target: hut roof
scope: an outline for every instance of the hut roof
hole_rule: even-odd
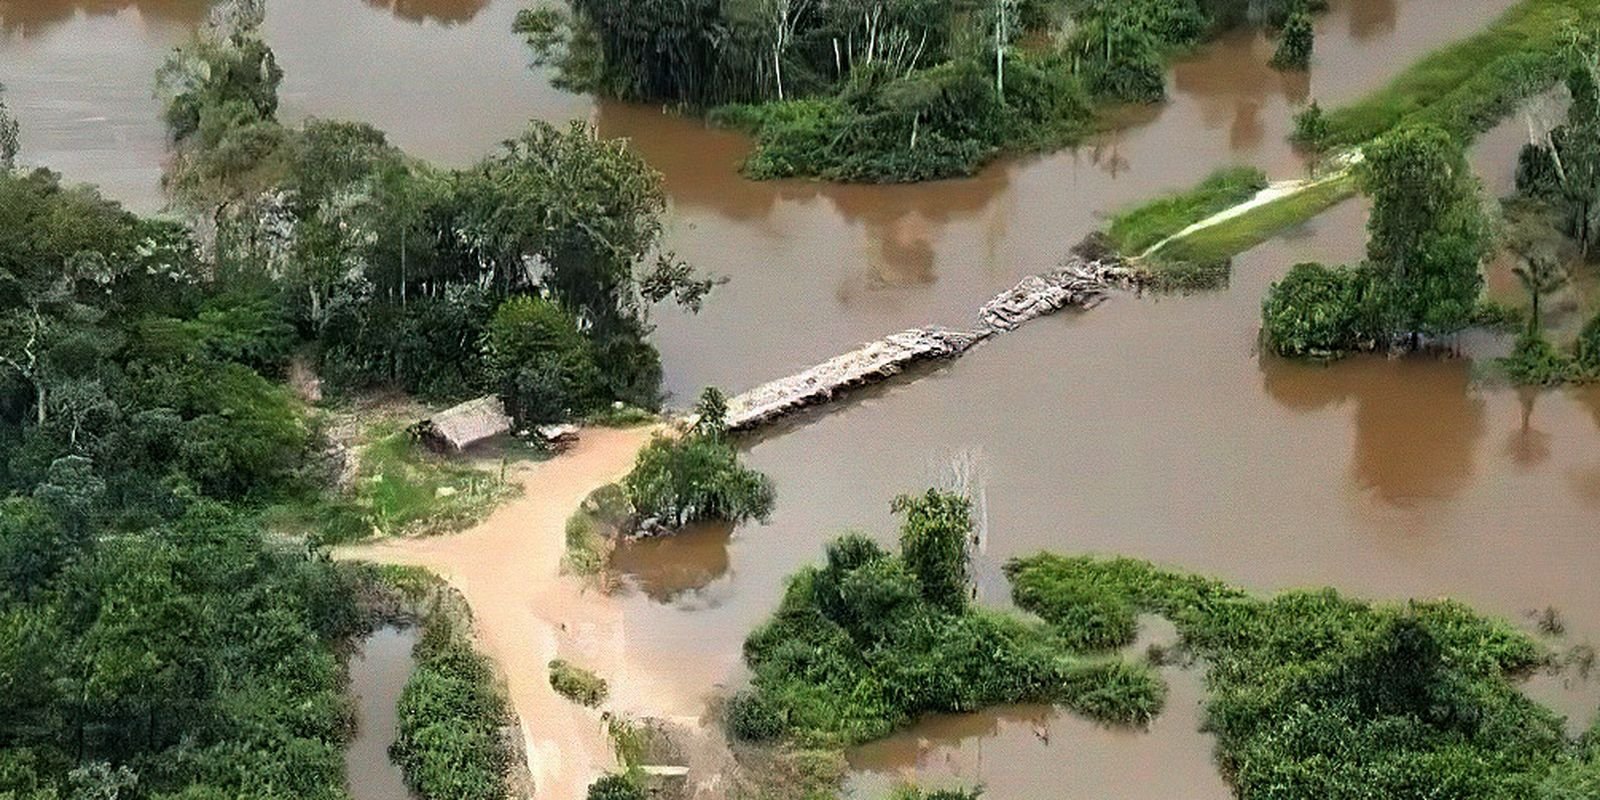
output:
[[[511,420],[505,411],[503,403],[496,396],[485,396],[451,407],[417,423],[415,430],[429,444],[437,448],[460,452],[479,442],[510,430]]]

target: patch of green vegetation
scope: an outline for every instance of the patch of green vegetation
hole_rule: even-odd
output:
[[[587,800],[646,800],[647,794],[644,784],[637,775],[628,772],[606,774],[595,780],[588,788],[586,794]]]
[[[1226,260],[1246,251],[1295,226],[1303,223],[1355,194],[1356,182],[1352,174],[1343,173],[1321,180],[1304,189],[1266,203],[1170,242],[1147,259],[1155,264],[1152,268],[1159,272],[1161,263],[1213,263]]]
[[[678,435],[657,434],[639,453],[633,470],[621,481],[622,499],[607,501],[621,509],[623,500],[636,517],[673,530],[700,520],[719,520],[737,523],[751,519],[766,520],[775,501],[775,490],[769,477],[742,464],[727,432],[727,401],[717,389],[708,387],[697,404],[695,428]]]
[[[1563,737],[1560,717],[1521,694],[1514,679],[1547,662],[1548,654],[1534,640],[1501,621],[1486,619],[1449,600],[1380,606],[1346,598],[1331,590],[1287,592],[1265,600],[1219,582],[1166,570],[1141,561],[1041,554],[1006,564],[1018,604],[1062,628],[1112,631],[1111,641],[1123,641],[1127,613],[1157,613],[1176,624],[1181,647],[1207,665],[1206,728],[1216,734],[1222,767],[1239,797],[1381,797],[1402,800],[1439,797],[1579,797],[1579,787],[1594,787],[1600,764],[1590,743],[1573,746]]]
[[[408,785],[421,800],[504,800],[514,757],[503,730],[513,717],[490,661],[473,649],[465,604],[442,584],[435,590],[447,596],[446,602],[437,602],[422,621],[423,633],[413,651],[416,665],[399,701],[399,734],[390,749],[390,758],[400,767]]]
[[[1058,704],[1107,723],[1140,724],[1160,709],[1166,686],[1147,664],[1082,654],[1050,628],[1008,614],[972,606],[966,546],[971,532],[970,505],[963,497],[933,491],[894,503],[904,517],[899,554],[888,553],[863,535],[847,535],[829,544],[825,565],[806,568],[792,577],[776,615],[747,638],[744,653],[754,676],[751,689],[733,696],[724,712],[729,731],[737,740],[782,741],[805,747],[842,747],[884,737],[928,713],[970,711],[996,705],[1028,702]]]
[[[354,491],[354,502],[377,533],[384,535],[427,535],[457,530],[479,522],[502,500],[519,490],[501,476],[430,452],[402,431],[382,436],[362,451]]]
[[[1569,32],[1600,22],[1600,8],[1588,0],[1522,0],[1481,33],[1440,49],[1406,69],[1381,90],[1326,115],[1327,130],[1324,142],[1330,146],[1358,146],[1404,124],[1427,123],[1437,125],[1464,139],[1486,129],[1510,112],[1518,101],[1543,91],[1561,77],[1565,62],[1560,53],[1569,42]]]
[[[1110,240],[1120,253],[1134,257],[1165,239],[1213,215],[1249,200],[1268,185],[1266,174],[1254,167],[1241,166],[1219,169],[1193,189],[1164,197],[1114,215],[1107,230]]]
[[[585,577],[595,577],[605,570],[614,540],[635,518],[634,510],[621,485],[613,483],[601,487],[592,492],[568,520],[565,527],[566,553],[563,564],[568,572]]]
[[[550,686],[558,693],[574,702],[590,707],[598,707],[607,697],[609,690],[608,683],[594,673],[561,659],[554,659],[548,663]]]

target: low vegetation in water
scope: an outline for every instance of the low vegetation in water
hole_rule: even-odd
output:
[[[674,530],[700,520],[720,520],[737,523],[752,519],[767,519],[775,500],[775,490],[769,477],[742,464],[728,434],[726,423],[727,407],[722,395],[715,388],[707,388],[696,408],[696,422],[692,429],[678,435],[658,434],[639,454],[633,470],[620,482],[626,499],[637,519]]]
[[[863,535],[848,535],[829,544],[824,565],[806,568],[791,578],[776,614],[745,641],[745,658],[753,673],[752,688],[731,698],[725,711],[729,731],[737,740],[782,741],[809,747],[841,747],[884,737],[928,713],[970,711],[1001,704],[1035,702],[1061,705],[1107,723],[1138,724],[1151,718],[1162,706],[1165,686],[1150,666],[1109,655],[1086,654],[1045,626],[971,604],[968,550],[971,533],[970,503],[960,496],[932,491],[894,503],[904,517],[899,553],[888,553]]]
[[[450,595],[454,602],[439,603],[422,621],[423,633],[414,649],[415,668],[399,700],[399,732],[389,756],[400,767],[409,787],[422,800],[505,800],[514,757],[505,729],[512,721],[511,710],[489,660],[473,649],[465,604]]]
[[[608,683],[602,678],[588,670],[561,659],[553,659],[548,665],[550,685],[558,694],[584,706],[597,707],[606,700],[609,690]]]
[[[1289,592],[1263,599],[1210,579],[1164,570],[1142,561],[1040,554],[1006,564],[1017,604],[1062,629],[1090,631],[1104,644],[1129,642],[1132,615],[1159,614],[1176,624],[1182,648],[1207,668],[1206,728],[1216,734],[1223,771],[1240,796],[1275,798],[1339,797],[1430,798],[1441,797],[1576,798],[1600,784],[1600,729],[1574,744],[1563,735],[1561,718],[1520,693],[1516,680],[1549,660],[1542,646],[1504,622],[1483,618],[1448,600],[1383,606],[1346,598],[1330,590]]]
[[[1130,0],[1114,3],[1055,0],[997,0],[972,5],[895,0],[866,7],[795,0],[768,4],[576,0],[570,10],[530,9],[520,14],[515,27],[533,45],[537,61],[556,66],[565,85],[623,99],[707,109],[713,122],[751,130],[757,142],[745,171],[755,178],[810,177],[846,181],[899,182],[967,175],[998,155],[1062,146],[1097,127],[1101,109],[1121,104],[1158,102],[1165,96],[1165,62],[1222,30],[1245,24],[1283,25],[1295,10],[1322,10],[1321,0]]]

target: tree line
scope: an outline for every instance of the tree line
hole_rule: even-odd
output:
[[[758,146],[745,168],[754,177],[810,176],[849,181],[914,181],[968,173],[998,153],[1057,146],[1073,141],[1090,127],[1097,110],[1107,104],[1156,102],[1165,97],[1165,59],[1223,29],[1249,23],[1284,29],[1286,43],[1273,63],[1288,69],[1305,68],[1311,56],[1309,14],[1324,7],[1323,0],[630,0],[626,2],[574,0],[568,8],[547,7],[525,11],[517,20],[542,62],[555,64],[567,86],[629,100],[668,103],[711,111],[712,120],[754,130]]]

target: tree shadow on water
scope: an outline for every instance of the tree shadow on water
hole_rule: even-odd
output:
[[[622,579],[625,585],[642,593],[654,602],[668,604],[682,601],[689,595],[700,592],[728,574],[730,561],[728,549],[734,526],[724,523],[694,525],[676,534],[623,544],[612,555],[611,566]]]
[[[1353,408],[1354,441],[1350,467],[1350,480],[1391,506],[1408,507],[1455,496],[1474,475],[1476,446],[1485,429],[1484,400],[1473,391],[1470,361],[1423,354],[1411,357],[1388,359],[1376,356],[1360,356],[1327,366],[1301,363],[1264,355],[1259,361],[1265,390],[1276,402],[1288,409],[1309,412],[1349,403]]]

